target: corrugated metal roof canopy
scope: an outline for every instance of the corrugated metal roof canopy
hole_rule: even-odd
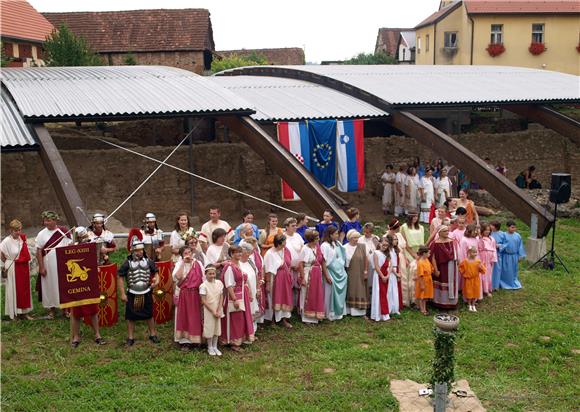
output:
[[[2,89],[1,94],[2,103],[0,124],[1,128],[0,139],[0,147],[4,148],[21,150],[27,148],[33,148],[37,145],[30,131],[24,123],[16,106],[6,91]]]
[[[580,101],[580,77],[558,72],[517,67],[493,66],[443,65],[439,66],[405,65],[307,65],[303,66],[255,66],[247,69],[259,75],[272,76],[267,68],[272,68],[278,71],[289,70],[306,72],[305,79],[310,72],[352,85],[396,106],[425,105],[518,103],[534,103]],[[249,74],[242,68],[222,72],[224,74]]]
[[[2,83],[7,87],[18,106],[23,117],[28,120],[56,121],[71,118],[114,118],[214,114],[249,114],[254,112],[250,104],[233,93],[194,73],[177,68],[157,66],[110,66],[106,67],[56,67],[4,69],[2,73]]]
[[[215,83],[230,90],[248,101],[256,108],[256,113],[250,117],[260,121],[294,120],[311,119],[344,118],[379,117],[389,116],[386,112],[380,110],[369,104],[345,94],[323,86],[304,81],[272,77],[244,76],[220,76],[210,78]]]

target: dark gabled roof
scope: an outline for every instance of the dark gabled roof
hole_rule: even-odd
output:
[[[400,33],[403,31],[412,31],[412,28],[379,28],[377,39],[375,47],[375,52],[378,52],[381,45],[384,45],[386,54],[393,56],[397,56],[397,49],[399,38]]]
[[[250,56],[254,53],[265,58],[269,64],[276,65],[299,65],[305,63],[305,58],[304,49],[295,47],[293,48],[275,48],[253,49],[230,50],[218,51],[217,54],[226,57],[234,55],[242,57]]]
[[[154,9],[147,10],[92,12],[42,13],[57,29],[62,23],[66,24],[75,35],[83,37],[95,52],[135,52],[158,51],[203,50],[215,50],[209,10],[203,9]]]
[[[414,29],[417,29],[436,23],[444,18],[459,7],[460,7],[463,1],[458,0],[432,14],[417,25]]]

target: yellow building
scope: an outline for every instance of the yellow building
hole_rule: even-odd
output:
[[[519,66],[540,69],[544,69],[580,75],[580,0],[513,0],[507,1],[465,0],[463,1],[441,1],[439,10],[416,26],[416,64],[435,64]]]

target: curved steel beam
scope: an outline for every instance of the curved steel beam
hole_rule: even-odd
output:
[[[234,69],[220,73],[220,75],[243,75],[268,76],[288,78],[312,82],[339,91],[366,102],[391,114],[390,122],[393,126],[432,150],[438,153],[444,154],[446,159],[467,172],[473,179],[484,185],[491,194],[517,216],[530,226],[537,218],[538,224],[538,236],[545,236],[554,221],[554,216],[543,208],[506,178],[495,171],[487,167],[483,160],[447,135],[410,113],[395,109],[390,103],[367,91],[342,81],[330,78],[320,74],[294,68],[266,66],[255,66]]]
[[[560,134],[569,138],[575,143],[580,145],[580,122],[553,109],[545,106],[529,104],[531,105],[513,105],[501,106],[504,108],[528,119],[539,123],[548,128],[550,128]]]
[[[258,123],[249,117],[224,117],[219,119],[243,139],[279,176],[283,176],[309,208],[318,216],[322,216],[325,209],[331,209],[339,221],[347,221],[348,218],[340,206],[324,187],[306,170],[302,164],[272,137],[261,128]]]

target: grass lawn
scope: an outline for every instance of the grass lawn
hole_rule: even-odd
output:
[[[146,342],[146,326],[142,322],[137,329],[137,344],[131,349],[125,349],[126,327],[124,321],[102,331],[109,344],[98,347],[92,341],[92,333],[83,325],[84,340],[76,351],[69,347],[69,323],[63,320],[2,321],[2,410],[55,410],[188,410],[199,409],[257,411],[284,410],[398,410],[398,404],[388,389],[390,379],[410,379],[420,382],[428,382],[433,351],[431,317],[423,317],[419,312],[406,310],[399,319],[380,324],[352,317],[338,322],[305,327],[295,319],[293,329],[289,331],[277,326],[266,326],[258,331],[259,341],[238,354],[225,349],[222,359],[210,358],[202,349],[184,354],[172,344],[173,323],[158,326],[162,344],[155,346]],[[580,350],[579,326],[580,221],[561,219],[558,226],[557,251],[567,264],[570,275],[559,268],[553,271],[527,270],[528,264],[523,262],[520,277],[524,287],[521,291],[500,291],[479,305],[479,313],[471,313],[462,308],[457,312],[461,318],[460,333],[456,343],[456,379],[467,379],[486,408],[492,411],[577,411]],[[34,315],[43,315],[42,310],[36,302]],[[520,224],[523,237],[527,236],[527,228]]]

